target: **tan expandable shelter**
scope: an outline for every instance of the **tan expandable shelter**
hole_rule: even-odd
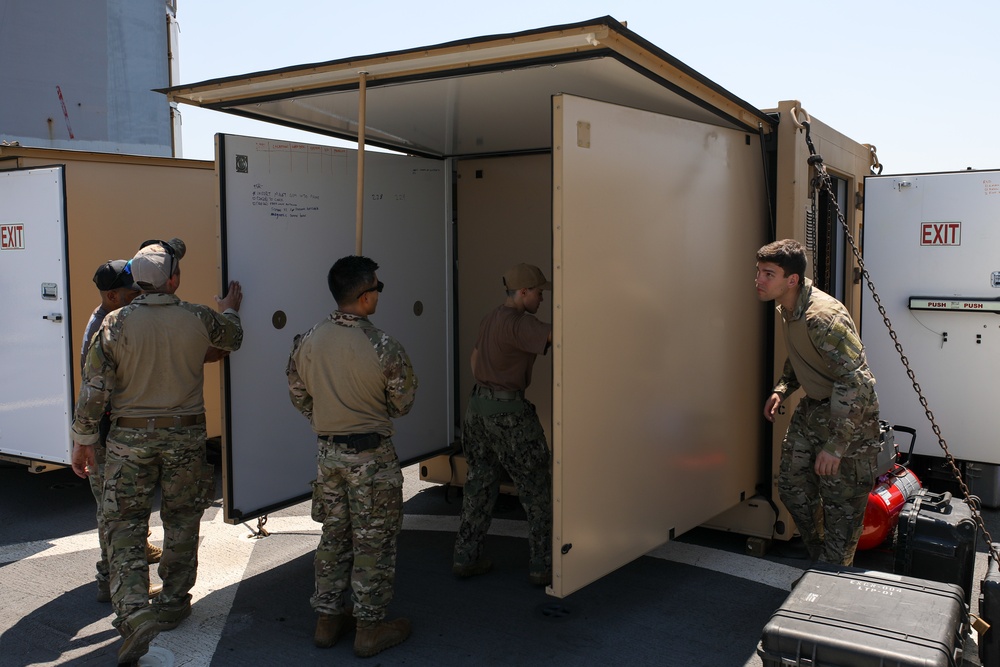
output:
[[[254,377],[250,363],[269,370],[256,387],[235,380],[224,387],[230,421],[224,436],[226,520],[241,521],[307,497],[314,471],[315,439],[281,394],[282,371],[292,337],[334,308],[321,278],[331,262],[360,248],[379,262],[387,285],[374,321],[406,345],[422,383],[413,414],[397,421],[395,443],[402,459],[444,472],[437,481],[454,482],[460,456],[452,456],[471,382],[468,360],[480,318],[504,299],[500,275],[520,260],[538,264],[555,284],[538,315],[554,324],[552,351],[538,361],[528,396],[537,406],[553,450],[553,595],[562,597],[700,524],[787,540],[793,532],[778,503],[768,502],[780,425],[773,435],[760,414],[777,365],[772,308],[759,303],[752,288],[754,252],[777,235],[819,239],[807,224],[809,175],[795,102],[769,112],[757,110],[610,17],[592,21],[230,77],[167,89],[169,99],[398,151],[401,155],[342,150],[226,135],[216,138],[224,256],[226,269],[251,266],[281,252],[283,270],[253,284],[243,318],[254,353],[231,358],[234,379]],[[853,196],[869,163],[868,150],[814,121],[811,135]],[[849,256],[826,254],[840,275],[849,275]]]
[[[0,146],[0,171],[61,167],[64,174],[65,204],[65,265],[68,277],[68,304],[65,330],[68,337],[72,400],[80,385],[79,358],[84,330],[100,298],[92,276],[99,265],[110,259],[130,259],[144,240],[180,237],[188,247],[182,263],[182,282],[178,294],[184,300],[214,306],[214,296],[220,292],[221,280],[215,176],[213,162],[8,146]],[[220,363],[205,366],[205,399],[208,434],[215,437],[221,433]],[[68,463],[68,452],[49,452],[36,457],[42,443],[16,442],[0,440],[1,454],[35,462],[31,469],[44,469],[44,463]],[[32,284],[38,277],[28,275],[23,278]]]

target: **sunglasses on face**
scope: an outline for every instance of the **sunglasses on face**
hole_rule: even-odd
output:
[[[377,291],[379,293],[383,292],[384,284],[382,281],[378,281],[376,286],[364,290],[359,294],[357,298],[359,299],[366,294],[373,291]]]

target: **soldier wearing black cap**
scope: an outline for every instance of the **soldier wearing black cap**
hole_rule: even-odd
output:
[[[93,280],[100,293],[102,303],[95,308],[87,325],[83,340],[81,352],[81,368],[82,368],[91,339],[107,314],[129,303],[139,293],[133,282],[130,273],[124,270],[128,261],[119,259],[106,261],[95,272]]]
[[[106,315],[131,302],[139,292],[126,268],[127,262],[121,259],[104,262],[95,272],[93,280],[100,293],[101,303],[95,308],[86,327],[81,350],[81,370],[84,364],[89,346],[94,334],[100,327]],[[95,576],[98,584],[97,602],[111,602],[108,552],[105,537],[102,503],[104,478],[103,471],[105,460],[107,435],[110,428],[110,418],[106,411],[99,427],[99,439],[94,451],[96,463],[94,472],[88,479],[97,504],[97,519],[100,550],[100,559],[96,564],[97,572]],[[155,563],[160,559],[161,549],[147,542],[146,550],[148,562]],[[159,592],[160,586],[150,587],[150,596]]]

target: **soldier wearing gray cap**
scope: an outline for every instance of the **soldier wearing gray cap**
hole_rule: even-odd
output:
[[[134,284],[130,273],[125,271],[127,260],[108,260],[96,270],[93,280],[100,293],[101,303],[95,308],[86,327],[81,350],[81,369],[83,368],[90,342],[106,315],[131,302],[139,293]],[[108,554],[102,508],[104,476],[103,471],[106,454],[106,440],[110,427],[110,414],[106,410],[99,425],[99,439],[94,448],[96,465],[88,480],[97,504],[97,519],[100,550],[100,559],[96,564],[97,571],[96,578],[98,585],[97,602],[111,602]],[[157,563],[161,556],[161,550],[147,541],[146,548],[147,563]],[[150,598],[160,592],[160,585],[150,586]]]
[[[521,263],[511,268],[502,276],[507,295],[505,302],[490,313],[481,322],[471,361],[475,382],[463,423],[462,444],[468,465],[460,526],[454,550],[453,573],[461,578],[484,574],[492,568],[492,561],[483,555],[483,544],[490,525],[502,475],[505,470],[513,481],[527,515],[529,538],[529,580],[536,585],[551,584],[551,538],[552,530],[551,455],[534,405],[523,396],[529,384],[536,355],[545,353],[552,342],[552,326],[534,317],[543,299],[543,290],[552,290],[552,285],[537,266]]]
[[[203,390],[204,362],[208,349],[238,350],[243,334],[238,311],[243,296],[238,282],[232,281],[224,298],[215,297],[220,314],[205,306],[186,303],[175,296],[181,277],[180,260],[187,251],[182,241],[146,241],[126,268],[143,292],[128,305],[106,316],[88,349],[72,428],[74,472],[83,478],[96,469],[93,446],[99,437],[98,424],[106,406],[110,403],[111,429],[107,439],[106,479],[103,509],[109,550],[112,600],[117,615],[113,623],[125,639],[117,655],[120,663],[134,662],[147,653],[150,641],[160,631],[172,629],[191,613],[189,592],[195,582],[200,518],[213,497],[214,473],[205,456],[205,424]],[[148,596],[149,575],[144,548],[156,487],[161,491],[161,516],[164,532],[164,547],[158,570],[164,587],[151,606]]]

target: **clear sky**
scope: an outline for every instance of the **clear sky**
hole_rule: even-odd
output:
[[[178,0],[180,83],[435,44],[455,40],[577,22],[609,15],[722,87],[760,109],[775,107],[780,100],[800,100],[805,111],[856,141],[875,145],[886,174],[1000,168],[1000,49],[996,32],[1000,25],[1000,3],[995,0],[908,0],[846,0],[832,4],[807,1],[752,3],[723,0],[696,2],[673,0],[499,0],[492,2],[365,0],[350,3],[338,0]],[[183,158],[214,159],[213,134],[219,132],[337,144],[329,138],[251,121],[182,104]]]

